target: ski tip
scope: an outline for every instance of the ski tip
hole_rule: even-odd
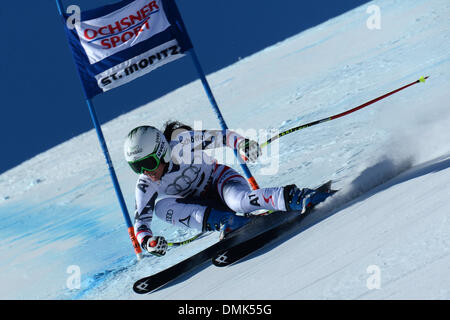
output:
[[[329,189],[327,190],[331,189],[332,181],[333,180],[330,180],[326,182],[317,188],[317,189],[321,190],[325,190]]]
[[[331,180],[329,180],[329,181],[325,183],[316,189],[318,191],[324,192],[328,193],[333,194],[339,191],[338,189],[332,189],[331,184],[332,186],[333,181]]]
[[[134,283],[133,287],[133,291],[138,294],[146,294],[152,292],[146,288],[147,286],[145,282],[146,281],[139,280],[138,281]]]

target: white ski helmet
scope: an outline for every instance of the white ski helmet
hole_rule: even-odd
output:
[[[125,158],[134,172],[139,173],[143,173],[144,170],[149,171],[153,171],[157,169],[162,159],[166,163],[170,162],[171,156],[171,149],[166,139],[161,131],[151,126],[140,126],[130,131],[124,144],[124,152]]]

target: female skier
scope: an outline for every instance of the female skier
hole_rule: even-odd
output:
[[[151,226],[153,211],[158,218],[177,226],[182,226],[203,231],[221,231],[221,239],[227,234],[245,225],[250,218],[235,213],[249,213],[256,210],[304,211],[311,200],[311,196],[318,193],[310,189],[300,189],[293,185],[281,187],[251,190],[245,178],[228,166],[220,164],[214,159],[208,156],[202,150],[227,146],[238,151],[241,157],[247,161],[254,162],[261,155],[261,150],[257,142],[246,139],[232,131],[223,132],[218,130],[193,131],[190,127],[177,122],[166,123],[164,133],[151,126],[141,126],[134,129],[128,134],[124,146],[125,157],[132,170],[139,175],[135,193],[136,202],[135,223],[136,236],[143,249],[156,256],[164,255],[168,246],[164,237],[152,235]]]

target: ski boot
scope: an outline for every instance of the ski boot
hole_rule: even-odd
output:
[[[220,231],[219,239],[222,240],[229,234],[237,230],[242,227],[250,221],[250,218],[242,216],[238,216],[235,212],[218,210],[213,208],[210,208],[205,216],[204,229],[206,231]]]
[[[317,189],[310,189],[306,188],[300,189],[295,185],[289,185],[284,187],[284,196],[286,208],[287,211],[300,211],[302,215],[308,211],[306,210],[312,209],[314,206],[323,201],[334,193],[333,189],[328,192]]]

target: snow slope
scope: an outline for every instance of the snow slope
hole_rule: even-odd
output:
[[[215,234],[183,247],[173,249],[162,259],[147,257],[137,264],[96,136],[92,130],[33,158],[0,176],[0,299],[424,299],[450,299],[450,206],[448,202],[450,195],[450,116],[448,87],[450,83],[450,4],[448,0],[381,0],[371,2],[246,58],[207,77],[230,128],[246,130],[250,134],[259,130],[282,130],[344,111],[426,75],[432,76],[425,84],[419,84],[354,114],[282,137],[264,158],[267,163],[252,165],[251,169],[261,186],[274,186],[295,183],[301,186],[315,186],[331,178],[341,191],[305,220],[301,228],[267,246],[236,265],[222,269],[206,265],[153,295],[137,296],[130,290],[134,280],[165,268],[191,255],[217,240]],[[196,81],[102,126],[130,213],[134,210],[133,196],[136,177],[123,161],[122,148],[124,137],[130,129],[142,124],[162,125],[167,119],[177,119],[204,128],[218,128],[218,123],[200,84]],[[182,239],[194,234],[192,230],[178,230],[155,219],[154,230],[170,239]],[[368,30],[366,8],[373,3],[381,8],[381,30]],[[74,269],[81,272],[81,288],[70,287]],[[231,157],[215,154],[237,168]],[[269,137],[260,135],[261,142]]]

